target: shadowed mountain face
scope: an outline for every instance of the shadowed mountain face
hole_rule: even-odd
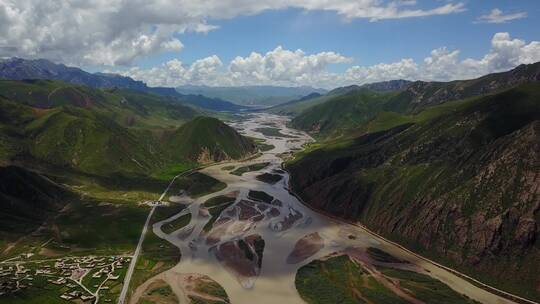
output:
[[[246,108],[218,98],[209,98],[200,94],[192,95],[193,94],[182,95],[172,88],[160,87],[148,87],[144,82],[116,74],[96,73],[89,73],[78,68],[66,66],[62,64],[56,64],[47,60],[42,59],[32,60],[27,60],[19,58],[12,58],[8,59],[0,60],[0,79],[18,80],[33,79],[58,80],[78,85],[82,85],[94,88],[119,88],[154,94],[176,98],[177,102],[192,104],[202,108],[218,111],[236,111]]]
[[[0,205],[2,206],[0,214],[1,219],[0,224],[0,231],[18,230],[11,225],[21,226],[26,225],[27,231],[32,231],[49,213],[58,211],[63,205],[63,202],[59,199],[67,194],[65,190],[60,186],[46,178],[34,172],[29,171],[23,168],[12,166],[0,167]],[[25,221],[21,225],[20,221]]]
[[[396,126],[380,127],[380,131],[323,144],[321,148],[300,155],[286,167],[291,171],[292,186],[312,206],[341,217],[359,221],[378,232],[436,260],[456,267],[487,282],[538,300],[540,252],[538,221],[540,206],[539,168],[540,164],[540,84],[537,82],[492,95],[448,103],[419,112]]]

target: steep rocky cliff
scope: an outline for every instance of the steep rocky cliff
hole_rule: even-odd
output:
[[[291,173],[292,187],[312,206],[342,217],[359,221],[375,231],[436,260],[459,269],[486,282],[536,300],[540,299],[540,227],[540,83],[522,86],[502,93],[447,105],[431,111],[429,118],[356,138],[336,142],[300,156],[287,166]]]

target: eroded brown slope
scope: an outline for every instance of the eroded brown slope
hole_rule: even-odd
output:
[[[383,132],[365,135],[348,142],[342,142],[316,150],[303,156],[288,166],[292,177],[292,186],[310,205],[338,216],[359,221],[376,231],[438,261],[457,268],[482,280],[533,299],[540,299],[540,246],[539,242],[540,176],[540,84],[531,84],[496,95],[472,100],[453,110],[423,122],[412,125],[405,125]]]

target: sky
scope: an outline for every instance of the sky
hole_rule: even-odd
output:
[[[44,58],[92,71],[114,72],[142,80],[153,86],[205,85],[218,86],[263,85],[306,86],[327,88],[397,79],[442,81],[472,78],[486,74],[510,69],[518,65],[540,61],[540,0],[507,1],[455,0],[288,0],[157,0],[0,0],[0,57]]]

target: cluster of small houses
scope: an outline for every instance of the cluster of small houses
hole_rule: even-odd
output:
[[[95,269],[99,269],[90,275],[94,279],[106,278],[113,281],[118,280],[120,276],[112,274],[114,270],[123,268],[125,264],[130,262],[131,257],[116,257],[79,257],[61,258],[56,260],[53,266],[37,264],[35,271],[24,267],[24,265],[16,263],[4,266],[0,266],[0,296],[16,292],[27,288],[33,285],[34,276],[38,276],[51,277],[46,281],[52,284],[66,287],[70,289],[59,297],[68,301],[79,299],[83,301],[88,301],[92,300],[96,297],[85,290],[73,280],[78,280],[85,275],[89,275]],[[101,286],[101,290],[109,289],[109,286]],[[94,289],[100,287],[99,285],[93,285]],[[110,302],[110,300],[105,300],[105,302]]]

